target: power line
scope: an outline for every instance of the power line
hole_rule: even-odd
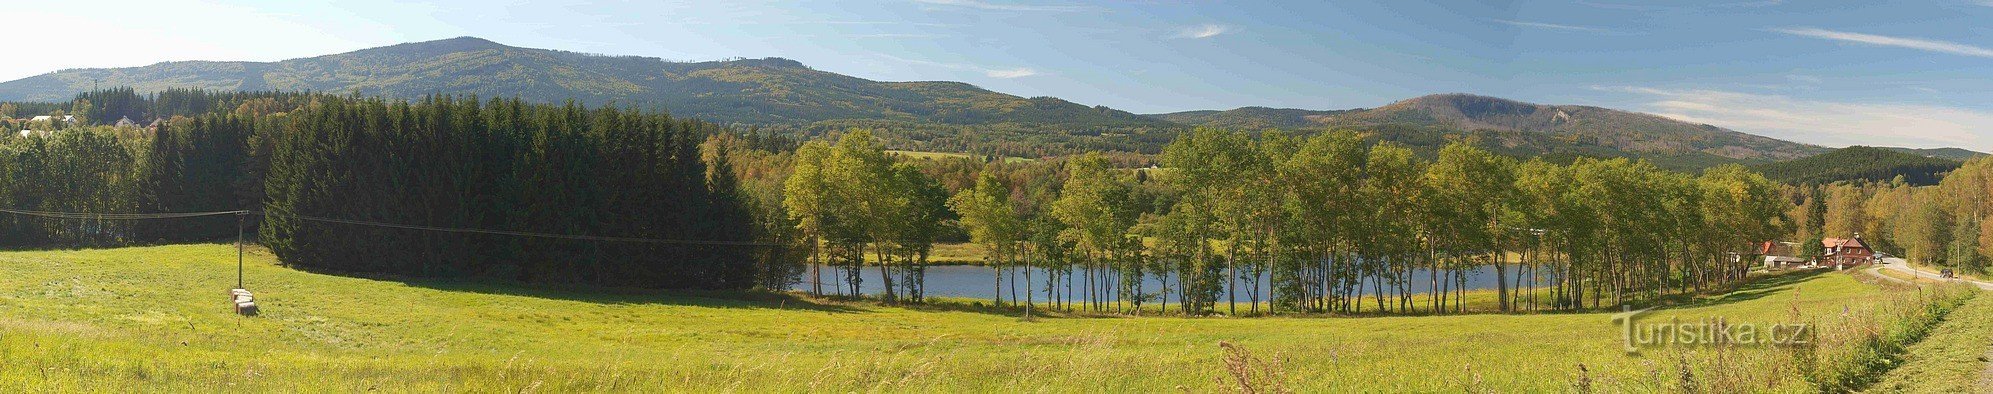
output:
[[[148,214],[136,213],[112,213],[108,214],[19,210],[0,208],[0,212],[32,216],[63,219],[112,220],[142,220],[171,219],[244,214],[248,211],[192,212],[186,213],[152,213]]]
[[[318,217],[314,216],[242,210],[231,211],[169,213],[137,213],[109,214],[20,210],[0,208],[0,212],[48,218],[91,220],[152,220],[175,219],[235,215],[256,215],[266,217],[277,217],[327,223],[464,234],[482,234],[587,241],[695,245],[740,246],[786,246],[781,243],[746,241],[667,239],[565,234],[467,228],[427,226],[371,221]]]
[[[600,237],[600,235],[556,235],[556,233],[528,233],[528,231],[492,231],[492,229],[460,229],[460,227],[427,227],[427,225],[399,225],[399,223],[381,223],[381,221],[353,221],[353,219],[331,219],[331,217],[307,217],[307,215],[285,215],[285,213],[250,213],[267,217],[289,217],[303,221],[323,221],[323,223],[341,223],[341,225],[371,225],[371,227],[389,227],[389,229],[415,229],[415,231],[440,231],[440,233],[472,233],[472,235],[512,235],[512,237],[538,237],[538,239],[572,239],[572,241],[610,241],[610,243],[670,243],[670,245],[733,245],[733,247],[781,247],[781,243],[757,243],[757,241],[698,241],[698,239],[636,239],[636,237]]]

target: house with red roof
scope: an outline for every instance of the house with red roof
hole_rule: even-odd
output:
[[[1868,246],[1858,232],[1853,238],[1822,238],[1823,253],[1819,258],[1820,263],[1824,264],[1845,265],[1854,265],[1874,262],[1875,256],[1874,250]]]

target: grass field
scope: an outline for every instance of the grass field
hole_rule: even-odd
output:
[[[1889,372],[1882,381],[1873,386],[1870,391],[1889,393],[1940,393],[1993,392],[1993,376],[1988,375],[1989,350],[1993,350],[1993,297],[1976,297],[1954,312],[1923,341],[1907,349],[1903,365]]]
[[[1621,350],[1621,331],[1604,313],[1340,318],[1050,318],[1027,322],[1006,315],[942,308],[905,308],[809,301],[778,295],[713,295],[537,290],[501,285],[367,279],[302,272],[278,266],[268,254],[250,254],[246,273],[264,314],[250,319],[229,314],[225,293],[235,283],[234,249],[226,245],[186,245],[127,249],[0,253],[0,391],[411,391],[771,391],[1136,392],[1220,390],[1232,376],[1222,342],[1250,351],[1260,361],[1238,369],[1260,371],[1282,386],[1305,392],[1406,391],[1568,391],[1581,384],[1603,391],[1675,391],[1685,380],[1752,391],[1806,391],[1809,387],[1790,369],[1791,351],[1770,347],[1654,348],[1632,355]],[[1808,321],[1829,326],[1872,320],[1874,310],[1919,293],[1873,286],[1841,272],[1778,277],[1685,307],[1658,311],[1642,321],[1723,317],[1734,322]],[[1826,354],[1844,341],[1828,335],[1821,344]]]
[[[911,151],[903,150],[888,150],[887,153],[892,154],[899,155],[914,159],[926,159],[930,160],[935,159],[970,158],[973,156],[965,153]],[[1035,159],[1020,157],[1005,157],[1004,161],[1008,163],[1028,162],[1037,160]]]

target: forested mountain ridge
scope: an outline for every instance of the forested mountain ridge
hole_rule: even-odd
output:
[[[1754,166],[1753,169],[1772,179],[1795,184],[1826,184],[1843,181],[1865,181],[1888,182],[1900,176],[1909,185],[1934,185],[1944,178],[1945,174],[1960,167],[1962,163],[1956,160],[1905,153],[1899,148],[1881,148],[1861,146],[1853,146],[1826,153],[1800,159]]]
[[[408,99],[434,94],[516,97],[539,103],[577,102],[593,106],[664,108],[673,114],[728,125],[750,125],[779,134],[817,136],[861,128],[877,130],[882,142],[897,149],[975,153],[999,156],[1041,157],[1099,150],[1155,154],[1178,134],[1199,127],[1247,130],[1281,129],[1307,133],[1334,128],[1362,131],[1368,140],[1404,143],[1423,155],[1433,154],[1450,140],[1465,139],[1501,154],[1520,157],[1544,156],[1563,163],[1574,157],[1624,157],[1646,159],[1670,169],[1693,170],[1726,163],[1765,163],[1820,154],[1828,149],[1650,115],[1588,106],[1538,104],[1467,94],[1426,95],[1371,109],[1315,110],[1258,107],[1145,115],[1047,97],[1028,98],[987,90],[966,83],[941,81],[881,82],[814,69],[796,61],[780,58],[677,62],[646,57],[597,55],[545,49],[520,48],[469,37],[379,47],[338,54],[269,62],[182,61],[140,67],[68,70],[0,83],[0,101],[65,102],[93,86],[130,86],[142,94],[172,88],[229,91],[308,91]]]
[[[1339,110],[1313,110],[1286,108],[1252,107],[1242,107],[1230,110],[1200,110],[1146,115],[1151,117],[1181,124],[1208,127],[1240,129],[1294,129],[1320,127],[1324,125],[1323,121],[1328,117],[1339,114],[1361,111],[1363,109]]]
[[[1461,131],[1482,131],[1500,140],[1488,142],[1503,147],[1541,146],[1552,150],[1586,146],[1604,147],[1641,156],[1670,156],[1686,159],[1716,160],[1707,156],[1750,162],[1787,160],[1827,152],[1825,148],[1734,131],[1710,125],[1683,122],[1655,115],[1580,105],[1543,105],[1492,97],[1467,94],[1434,94],[1395,102],[1378,108],[1341,111],[1317,111],[1247,107],[1228,111],[1197,111],[1150,115],[1162,119],[1214,127],[1260,124],[1278,128],[1350,128],[1363,129],[1392,126]]]
[[[1176,128],[1173,124],[1105,107],[1090,107],[1051,97],[1027,98],[991,91],[961,82],[881,82],[813,69],[791,59],[773,58],[694,62],[674,62],[648,57],[596,55],[554,50],[513,47],[470,36],[365,49],[346,53],[273,62],[178,61],[140,67],[67,70],[0,83],[0,101],[66,101],[93,86],[129,86],[149,93],[172,87],[223,90],[302,90],[410,99],[436,93],[522,98],[534,102],[557,103],[572,100],[593,106],[662,106],[673,113],[720,123],[779,124],[797,125],[844,119],[879,120],[962,125],[1026,124],[1075,130],[1120,127]]]
[[[1883,149],[1926,157],[1963,161],[1981,157],[1988,156],[1988,154],[1964,149],[1951,147],[1943,148],[1914,148],[1892,147],[1884,147]]]

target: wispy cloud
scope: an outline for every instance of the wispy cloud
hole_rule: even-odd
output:
[[[1993,112],[1974,109],[1934,105],[1841,102],[1800,99],[1782,95],[1757,94],[1715,90],[1681,89],[1623,86],[1596,86],[1596,90],[1627,93],[1642,96],[1648,101],[1639,110],[1683,121],[1707,124],[1783,139],[1828,145],[1866,145],[1928,147],[1960,147],[1977,150],[1993,149]]]
[[[1816,28],[1773,28],[1769,31],[1792,35],[1872,45],[1896,47],[1969,56],[1993,58],[1993,49],[1966,44],[1943,41],[1836,31]]]
[[[1180,30],[1174,37],[1181,38],[1200,39],[1213,37],[1227,33],[1231,30],[1228,26],[1216,24],[1205,24],[1197,26],[1189,27]]]
[[[1917,91],[1929,94],[1936,94],[1941,92],[1939,90],[1927,87],[1919,86],[1910,86],[1907,88]]]
[[[991,70],[986,70],[985,74],[990,77],[1007,79],[1034,76],[1039,72],[1029,68],[1015,68],[1017,69]]]
[[[1748,8],[1777,6],[1783,4],[1785,0],[1764,0],[1762,1],[1751,1],[1717,4],[1716,7],[1725,7],[1729,8],[1742,7]]]
[[[948,37],[944,35],[926,34],[885,33],[880,33],[876,34],[860,34],[848,35],[848,37],[857,38],[935,38]]]
[[[1059,12],[1074,12],[1091,10],[1091,7],[1071,5],[1038,5],[994,3],[977,0],[913,0],[916,2],[925,4],[951,6],[986,10],[1007,11]]]
[[[1658,11],[1670,8],[1643,4],[1625,4],[1619,3],[1597,2],[1580,0],[1575,2],[1577,4],[1596,8],[1622,10],[1637,11]]]
[[[1823,82],[1823,79],[1817,76],[1801,74],[1791,74],[1784,76],[1789,80],[1809,84],[1819,84]]]
[[[879,21],[857,20],[798,20],[776,21],[722,21],[697,19],[698,20],[682,20],[671,23],[682,25],[728,25],[732,26],[745,25],[823,25],[832,26],[855,25],[887,26],[889,25],[927,27],[954,27],[959,25],[943,23],[907,21]],[[625,24],[618,24],[618,26],[640,26],[645,24],[638,22],[632,22]]]
[[[1605,2],[1580,0],[1573,3],[1596,8],[1635,11],[1690,11],[1707,8],[1717,9],[1724,8],[1748,8],[1769,7],[1784,4],[1783,0],[1748,1],[1699,5],[1666,5],[1642,4],[1645,2]]]
[[[1551,29],[1556,30],[1594,32],[1606,32],[1607,30],[1601,28],[1571,25],[1537,22],[1502,19],[1491,19],[1492,21],[1515,26]]]
[[[941,23],[919,22],[891,21],[869,21],[848,20],[844,21],[807,21],[787,22],[790,24],[807,24],[830,25],[901,25],[931,27],[951,27],[955,25]]]
[[[989,77],[1006,79],[1027,77],[1041,75],[1037,70],[1030,68],[1017,68],[999,69],[966,64],[941,62],[906,58],[880,53],[875,53],[876,56],[904,63],[957,70],[974,71],[982,73]]]

